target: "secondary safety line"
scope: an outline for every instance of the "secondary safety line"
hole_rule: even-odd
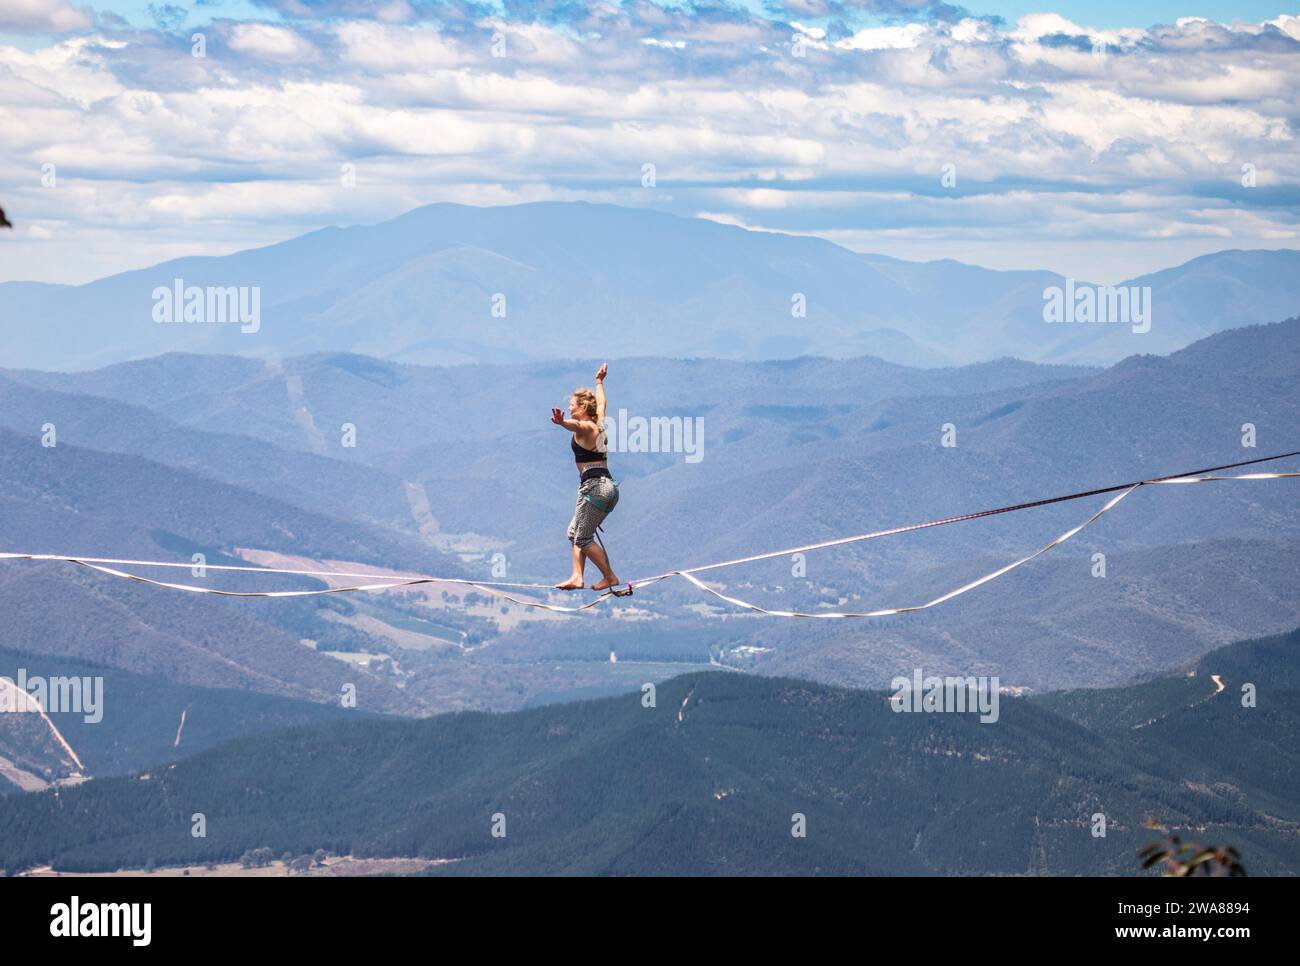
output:
[[[885,536],[914,531],[1095,496],[1111,493],[1143,485],[1179,481],[1201,481],[1210,479],[1200,475],[1278,460],[1299,455],[1298,450],[1289,453],[1243,461],[1145,480],[1135,481],[993,509],[981,511],[859,535],[834,539],[804,546],[768,552],[682,570],[676,570],[632,582],[638,584],[650,583],[673,575],[691,574],[798,553],[844,545]],[[1259,476],[1250,475],[1250,478],[1275,478],[1275,475]],[[1278,474],[1282,476],[1296,474]]]
[[[369,578],[398,581],[410,579],[401,575],[388,575],[369,572],[351,572],[320,570],[292,569],[185,562],[144,560],[49,554],[0,552],[0,559],[18,559],[55,561],[126,566],[139,566],[196,570],[203,570],[317,577]],[[547,584],[482,581],[465,578],[435,578],[424,575],[414,575],[420,579],[485,586],[542,589],[554,589],[554,585]]]
[[[1136,489],[1147,485],[1292,478],[1300,477],[1300,473],[1255,473],[1232,476],[1214,476],[1216,471],[1263,463],[1300,455],[1300,450],[1284,454],[1238,462],[1185,473],[1137,481],[868,533],[672,571],[628,582],[628,591],[674,577],[682,577],[700,589],[738,607],[773,616],[814,619],[880,617],[926,609],[941,604],[1017,568],[1073,537],[1113,508]],[[693,575],[706,571],[852,543],[1109,493],[1118,494],[1081,524],[1064,533],[1039,550],[923,604],[861,612],[830,612],[808,613],[765,608],[715,591]],[[609,590],[586,604],[570,607],[517,598],[498,588],[555,590],[551,585],[501,582],[427,576],[404,577],[339,571],[309,570],[86,557],[52,554],[0,552],[0,559],[69,562],[116,577],[170,589],[228,597],[296,597],[383,590],[431,584],[449,584],[467,586],[520,605],[562,613],[576,613],[591,609],[615,593]],[[119,570],[113,565],[215,570],[317,577],[377,578],[384,583],[367,583],[319,590],[239,592],[157,580]]]
[[[1122,500],[1141,487],[1150,485],[1292,478],[1300,478],[1300,473],[1257,473],[1234,476],[1189,476],[1160,479],[1135,483],[1116,495],[1081,524],[1067,531],[1034,552],[922,604],[860,612],[824,612],[810,613],[767,608],[722,593],[710,587],[694,575],[720,565],[715,565],[666,573],[637,583],[653,583],[675,576],[682,577],[701,590],[737,607],[776,617],[811,619],[872,618],[903,614],[929,609],[970,591],[1027,563],[1070,539],[1119,504]],[[859,536],[851,539],[862,540],[941,524],[934,523],[908,528],[898,528]],[[990,515],[986,513],[955,518],[948,522]],[[753,559],[763,559],[784,554],[765,554]]]

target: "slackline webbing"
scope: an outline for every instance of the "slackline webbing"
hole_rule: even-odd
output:
[[[0,560],[60,561],[76,564],[108,575],[168,589],[227,597],[283,598],[384,590],[434,584],[463,585],[520,605],[560,613],[577,613],[593,608],[612,596],[626,596],[634,589],[679,576],[706,593],[737,607],[775,617],[822,619],[883,617],[928,609],[948,601],[1008,573],[1076,536],[1142,486],[1212,482],[1268,480],[1300,477],[1300,473],[1254,473],[1231,476],[1210,475],[1218,471],[1263,463],[1300,455],[1300,450],[1288,453],[1116,485],[836,539],[667,572],[628,582],[626,591],[607,590],[598,597],[580,606],[563,606],[514,596],[501,588],[554,591],[553,584],[516,583],[418,575],[410,576],[323,570],[291,569],[92,557],[42,553],[0,552]],[[860,612],[823,612],[809,613],[766,608],[716,591],[695,576],[703,572],[832,547],[1106,494],[1116,494],[1082,523],[1065,532],[1037,550],[925,603]],[[157,580],[120,570],[120,566],[151,567],[335,578],[373,578],[382,581],[310,590],[246,592],[220,590],[201,586]]]

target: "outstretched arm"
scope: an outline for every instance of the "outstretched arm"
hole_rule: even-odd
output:
[[[608,370],[608,364],[604,362],[596,374],[596,386],[595,391],[597,410],[597,426],[604,423],[606,411],[606,399],[603,386],[603,382]]]
[[[587,420],[576,420],[565,418],[561,410],[553,407],[551,421],[556,424],[575,434],[580,432],[590,434],[598,433],[600,428],[598,424]]]
[[[551,422],[555,424],[559,425],[571,432],[577,432],[582,429],[587,424],[582,421],[573,420],[565,418],[562,412],[559,408],[552,408]]]

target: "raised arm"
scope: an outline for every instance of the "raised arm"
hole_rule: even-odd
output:
[[[608,370],[608,364],[604,362],[596,374],[596,386],[595,391],[597,410],[597,416],[596,421],[598,426],[604,423],[606,411],[606,399],[603,386],[603,382]]]

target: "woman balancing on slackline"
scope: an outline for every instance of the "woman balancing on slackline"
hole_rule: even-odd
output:
[[[605,428],[606,400],[603,384],[608,368],[607,362],[596,372],[596,389],[578,388],[570,397],[568,418],[557,408],[552,409],[552,422],[572,432],[571,445],[580,478],[575,511],[566,533],[571,544],[572,574],[565,582],[556,585],[558,589],[571,590],[583,589],[586,559],[590,559],[599,569],[603,578],[592,586],[593,590],[613,590],[620,582],[612,568],[603,545],[596,542],[597,529],[617,504],[619,497],[618,488],[608,469]]]

